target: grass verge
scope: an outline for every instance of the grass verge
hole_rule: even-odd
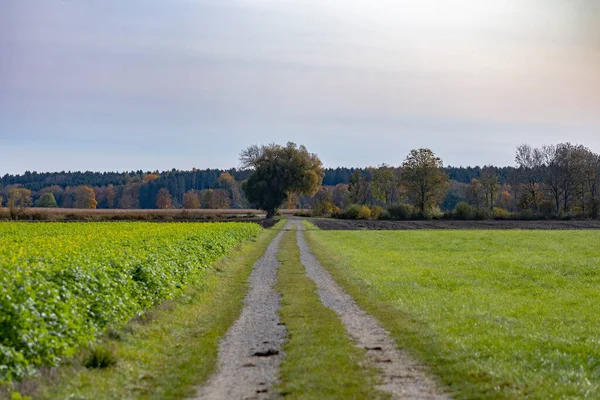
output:
[[[513,399],[600,398],[600,335],[596,327],[600,324],[600,293],[597,288],[600,284],[600,231],[561,232],[547,231],[462,231],[344,232],[310,231],[306,234],[318,259],[363,308],[376,317],[400,345],[412,351],[415,356],[429,365],[447,384],[458,398]]]
[[[304,218],[301,222],[304,227],[305,230],[319,230],[319,228],[317,226],[305,219]]]
[[[194,394],[196,386],[206,380],[215,368],[218,355],[218,341],[240,314],[247,287],[247,280],[254,264],[263,254],[268,245],[277,233],[277,228],[262,231],[257,240],[245,242],[218,262],[212,268],[195,287],[191,287],[178,297],[152,309],[124,326],[108,329],[103,338],[89,349],[83,349],[77,356],[56,370],[42,372],[38,377],[27,379],[14,387],[15,391],[41,399],[106,399],[183,398]]]
[[[322,304],[316,290],[316,286],[312,280],[306,276],[305,270],[300,261],[300,253],[296,240],[296,232],[286,232],[283,236],[278,257],[282,264],[279,271],[279,281],[276,289],[282,293],[282,306],[280,313],[282,322],[287,326],[289,340],[284,348],[285,356],[281,366],[281,383],[279,389],[286,399],[378,399],[387,397],[375,389],[376,373],[374,369],[360,366],[365,364],[365,352],[356,347],[348,337],[344,327],[336,314]]]

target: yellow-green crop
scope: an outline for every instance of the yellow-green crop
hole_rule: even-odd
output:
[[[257,235],[261,229],[257,224],[231,223],[197,224],[123,222],[86,224],[82,223],[58,224],[0,223],[0,382],[24,376],[40,365],[55,365],[62,357],[71,355],[79,345],[89,342],[108,325],[126,321],[154,304],[173,297],[187,285],[199,281],[207,267],[239,242]]]

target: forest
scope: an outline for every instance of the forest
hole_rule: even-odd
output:
[[[281,208],[294,209],[312,209],[315,214],[340,216],[352,206],[376,207],[404,215],[420,214],[435,217],[452,214],[455,218],[474,219],[516,217],[529,218],[582,217],[597,218],[599,209],[600,156],[583,145],[567,143],[537,147],[524,144],[515,149],[515,166],[456,167],[443,165],[441,159],[435,169],[442,173],[443,178],[421,209],[415,211],[418,202],[410,188],[415,179],[407,179],[406,165],[395,166],[383,165],[366,168],[325,168],[321,190],[313,197],[291,194]],[[174,208],[197,209],[251,208],[241,185],[250,176],[251,170],[233,168],[228,170],[212,169],[184,171],[175,169],[168,171],[96,172],[26,172],[21,175],[5,175],[0,178],[0,205],[8,207],[11,200],[38,207],[121,209],[159,209]]]

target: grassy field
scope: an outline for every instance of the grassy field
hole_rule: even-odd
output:
[[[200,285],[212,263],[243,241],[257,236],[262,228],[251,223],[185,224],[168,223],[156,224],[133,222],[87,224],[83,223],[64,224],[56,223],[37,224],[8,222],[0,224],[0,340],[0,382],[25,377],[37,367],[57,364],[65,357],[71,356],[78,347],[90,342],[108,326],[125,322],[153,306],[178,295],[189,285]]]
[[[401,232],[355,231],[308,231],[307,235],[317,256],[343,286],[390,331],[401,347],[411,349],[415,356],[430,365],[460,398],[531,398],[540,399],[563,398],[600,398],[600,243],[600,231],[557,232],[545,231],[405,231]]]
[[[287,399],[382,399],[387,397],[374,388],[376,381],[375,370],[360,366],[365,364],[365,351],[357,348],[349,338],[342,323],[334,312],[323,305],[316,291],[316,285],[306,274],[304,267],[300,262],[300,252],[296,242],[296,232],[286,232],[281,243],[281,250],[278,257],[282,264],[279,270],[279,281],[277,288],[282,295],[281,321],[287,325],[289,339],[285,347],[285,357],[282,363],[280,392]]]

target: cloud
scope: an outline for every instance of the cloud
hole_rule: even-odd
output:
[[[512,149],[522,141],[579,141],[600,149],[600,74],[596,73],[600,60],[600,6],[589,0],[533,2],[481,2],[462,0],[446,4],[431,0],[348,2],[340,0],[277,1],[273,0],[103,0],[8,0],[0,3],[0,54],[7,55],[0,60],[0,149],[0,171],[23,167],[26,154],[37,154],[41,161],[28,160],[32,168],[56,169],[68,162],[76,169],[85,169],[86,157],[66,158],[64,148],[82,155],[120,151],[131,155],[114,156],[104,169],[111,169],[116,164],[135,169],[134,161],[145,164],[179,162],[201,166],[236,164],[236,152],[247,144],[275,140],[312,144],[311,151],[322,152],[331,164],[358,165],[392,163],[413,147],[429,145],[450,156],[452,163],[495,163],[512,163]],[[89,164],[102,169],[100,156]]]

